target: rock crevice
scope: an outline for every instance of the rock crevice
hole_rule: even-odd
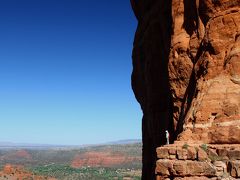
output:
[[[142,179],[150,180],[155,178],[155,165],[157,158],[155,151],[156,148],[166,143],[165,130],[170,131],[170,142],[179,141],[183,142],[188,141],[200,142],[208,144],[240,144],[240,50],[240,0],[137,0],[131,0],[132,7],[138,20],[138,26],[136,31],[132,56],[133,60],[132,87],[137,100],[140,104],[143,112],[142,126],[143,152],[143,175]]]

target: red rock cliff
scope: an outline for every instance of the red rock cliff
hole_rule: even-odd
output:
[[[156,148],[166,143],[165,130],[170,132],[170,141],[193,141],[211,144],[240,144],[240,0],[131,0],[132,7],[138,21],[138,26],[136,31],[132,56],[133,60],[132,87],[136,97],[141,106],[143,112],[142,125],[143,151],[143,174],[142,179],[150,180],[155,178]]]

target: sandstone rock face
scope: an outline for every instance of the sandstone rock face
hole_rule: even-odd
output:
[[[169,57],[169,79],[173,98],[174,114],[174,122],[176,133],[184,132],[179,135],[178,140],[187,140],[191,139],[208,143],[240,143],[240,113],[239,109],[240,105],[240,36],[240,1],[235,0],[197,1],[191,4],[190,2],[186,5],[187,1],[173,1],[173,29],[171,49]],[[189,12],[184,12],[190,8]]]
[[[173,144],[166,146],[157,148],[157,155],[158,159],[156,163],[156,169],[157,179],[170,179],[174,177],[174,180],[188,180],[186,179],[201,180],[210,179],[214,180],[221,179],[240,179],[240,145],[211,145],[207,146],[206,144],[192,144],[188,145],[184,144]],[[175,158],[171,158],[174,152]],[[165,152],[164,154],[161,152]],[[181,155],[184,154],[184,156]]]
[[[240,144],[240,0],[131,0],[133,10],[139,22],[135,36],[133,51],[132,55],[133,61],[132,87],[136,97],[141,106],[143,113],[142,125],[143,137],[143,179],[154,179],[154,172],[156,159],[155,148],[166,143],[165,130],[170,131],[170,141],[192,141],[213,144]],[[184,152],[182,155],[185,158]]]

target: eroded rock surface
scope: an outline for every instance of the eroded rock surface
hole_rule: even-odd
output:
[[[156,169],[157,179],[160,180],[172,179],[177,180],[199,180],[211,179],[214,180],[223,179],[234,180],[240,178],[240,145],[216,145],[196,144],[186,144],[175,144],[157,148],[157,155],[158,159],[156,163]]]
[[[138,25],[135,37],[132,58],[133,56],[133,62],[132,85],[136,98],[140,104],[143,111],[143,123],[142,127],[143,133],[143,179],[155,179],[154,172],[156,159],[155,149],[160,146],[166,143],[165,130],[170,132],[170,141],[196,141],[211,144],[240,144],[240,0],[131,0],[132,6],[135,14],[138,20]]]

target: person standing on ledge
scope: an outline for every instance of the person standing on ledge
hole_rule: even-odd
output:
[[[166,141],[167,139],[166,145],[169,145],[169,138],[170,136],[168,130],[164,131],[166,132]]]

